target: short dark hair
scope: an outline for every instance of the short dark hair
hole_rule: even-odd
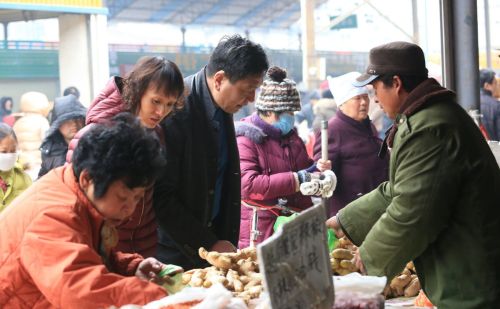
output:
[[[160,90],[167,96],[175,95],[178,99],[175,105],[176,110],[183,107],[184,85],[183,77],[179,69],[175,63],[160,56],[147,56],[139,59],[133,69],[127,74],[123,80],[123,97],[127,110],[136,115],[140,107],[140,103],[144,94],[150,86],[156,86],[156,91]]]
[[[392,87],[393,81],[393,77],[397,75],[401,79],[402,83],[402,87],[405,91],[409,93],[412,91],[420,84],[424,81],[428,79],[428,77],[424,76],[405,75],[401,75],[396,73],[391,73],[387,74],[384,74],[377,77],[372,83],[377,80],[381,80],[385,87]]]
[[[321,92],[321,98],[326,98],[333,99],[333,95],[330,89],[326,89]]]
[[[150,132],[141,126],[140,121],[133,115],[129,113],[120,113],[110,121],[93,125],[80,139],[72,158],[74,175],[78,179],[83,170],[87,170],[91,179],[95,182],[95,198],[103,197],[111,183],[117,180],[122,180],[129,188],[144,187],[153,183],[166,162],[160,150],[159,140]]]
[[[251,76],[262,75],[269,67],[267,56],[261,45],[254,43],[251,41],[238,35],[231,36],[224,36],[214,50],[209,59],[207,67],[207,72],[208,76],[212,76],[218,71],[223,70],[225,74],[229,79],[231,83],[233,83]]]
[[[80,93],[78,89],[76,87],[72,86],[70,86],[65,89],[63,93],[63,96],[68,96],[66,95],[72,94],[78,99],[80,97]]]
[[[16,142],[18,141],[15,132],[12,127],[11,127],[5,123],[0,123],[0,141],[9,136],[12,136],[13,138]]]
[[[494,71],[487,69],[483,69],[481,70],[480,71],[479,78],[480,88],[483,88],[485,83],[492,84],[494,79],[495,79],[495,75],[496,75]]]

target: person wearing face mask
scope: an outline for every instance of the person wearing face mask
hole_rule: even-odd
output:
[[[17,138],[12,128],[8,125],[4,123],[0,123],[0,198],[1,196],[0,212],[14,200],[19,195],[32,184],[32,181],[28,174],[25,173],[22,168],[17,162],[18,155],[17,154]]]
[[[256,112],[250,116],[236,123],[237,143],[240,155],[241,181],[242,199],[251,203],[267,206],[273,206],[278,204],[278,199],[287,199],[287,206],[298,211],[311,207],[312,203],[311,197],[302,195],[299,191],[300,182],[302,172],[312,166],[314,162],[307,154],[304,144],[294,128],[294,111],[301,111],[301,104],[299,94],[293,81],[286,78],[286,71],[279,67],[274,66],[267,71],[268,79],[264,81],[261,91],[256,102]],[[278,215],[272,211],[262,209],[258,211],[258,229],[261,233],[255,243],[259,243],[272,235],[274,224]],[[241,205],[239,248],[249,247],[253,211],[251,208]],[[317,165],[320,172],[330,168],[330,162],[320,160]]]
[[[354,87],[352,83],[362,74],[356,72],[351,72],[329,80],[329,85],[338,106],[336,114],[328,123],[328,157],[332,164],[332,169],[339,179],[333,196],[329,199],[329,215],[333,216],[346,205],[352,201],[376,188],[379,184],[388,179],[389,155],[379,158],[378,153],[382,143],[374,126],[368,116],[369,102],[368,91],[367,87]],[[314,149],[314,158],[319,158],[321,154],[321,139],[318,132]]]

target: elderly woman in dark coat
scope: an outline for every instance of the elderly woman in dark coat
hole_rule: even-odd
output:
[[[361,73],[351,72],[330,80],[330,88],[338,106],[337,114],[328,122],[328,157],[332,164],[332,169],[337,176],[338,181],[336,189],[329,203],[329,215],[333,216],[348,203],[373,190],[382,182],[388,179],[388,166],[389,160],[388,155],[381,158],[378,154],[382,141],[379,137],[375,128],[368,116],[368,109],[369,103],[368,92],[365,87],[358,88],[351,85]],[[321,139],[318,132],[314,149],[314,158],[318,159],[321,155]]]

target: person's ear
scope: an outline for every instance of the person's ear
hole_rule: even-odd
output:
[[[399,76],[395,75],[394,77],[393,75],[392,85],[393,83],[393,88],[395,88],[396,92],[399,93],[403,88],[402,81]]]
[[[79,183],[82,190],[86,192],[92,182],[92,180],[87,170],[85,168],[80,174],[79,179]]]
[[[493,88],[493,83],[491,83],[485,82],[483,85],[483,89],[487,90],[492,91],[494,87]]]
[[[220,91],[221,85],[224,79],[226,78],[225,73],[223,70],[220,70],[216,72],[213,77],[214,87],[217,91]]]

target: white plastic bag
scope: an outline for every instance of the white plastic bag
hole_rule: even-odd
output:
[[[386,277],[364,276],[358,273],[353,273],[343,276],[333,276],[335,292],[335,301],[333,309],[341,308],[343,309],[356,308],[375,309],[384,308],[385,299],[381,294],[385,286],[387,281]]]
[[[193,306],[193,308],[200,309],[248,309],[244,302],[244,301],[238,298],[234,298],[231,292],[226,289],[220,284],[216,284],[209,288],[210,289],[195,287],[187,287],[175,294],[150,303],[142,307],[144,309],[158,309],[166,306],[171,305],[200,301],[199,303]]]

